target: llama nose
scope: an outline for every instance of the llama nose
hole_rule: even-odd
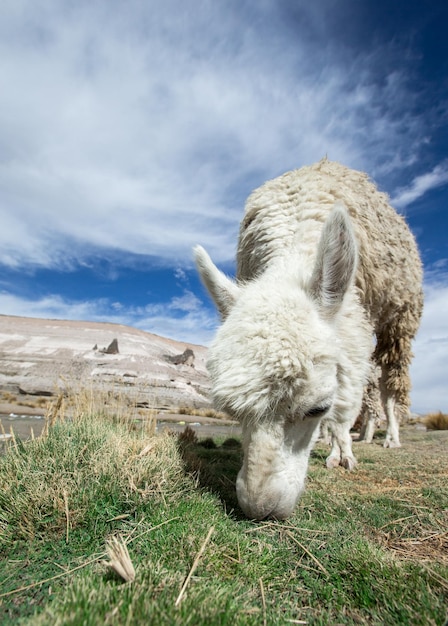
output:
[[[287,507],[282,506],[280,502],[275,506],[270,506],[263,503],[249,503],[240,501],[240,506],[246,516],[250,519],[260,521],[267,519],[267,518],[281,520],[285,519],[292,514],[294,507],[286,506]]]
[[[273,502],[271,498],[261,498],[259,494],[256,494],[248,490],[246,481],[242,470],[239,471],[236,483],[236,489],[238,501],[241,509],[248,518],[261,521],[270,515],[271,511],[275,508],[276,501]]]
[[[247,490],[247,486],[241,471],[237,479],[236,488],[239,505],[244,513],[248,518],[260,521],[267,518],[284,519],[291,515],[295,507],[297,497],[291,495],[288,490],[262,488],[256,492]],[[268,485],[263,485],[263,487],[268,487]]]
[[[245,501],[239,501],[240,506],[243,512],[247,518],[252,520],[261,521],[265,519],[273,517],[272,513],[273,509],[269,506],[261,505],[257,503],[249,503]]]

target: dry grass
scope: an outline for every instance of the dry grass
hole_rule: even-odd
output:
[[[182,482],[184,474],[174,438],[170,436],[155,436],[155,418],[138,419],[139,415],[120,405],[120,401],[95,391],[82,389],[77,394],[61,393],[50,402],[47,410],[44,430],[41,437],[24,442],[12,435],[7,447],[9,462],[5,466],[0,477],[1,504],[12,516],[6,524],[0,517],[0,538],[7,539],[15,538],[31,539],[49,530],[63,533],[68,544],[70,532],[88,518],[94,502],[97,477],[101,476],[110,494],[125,494],[117,497],[117,503],[134,495],[139,498],[164,497],[168,476],[177,478]]]
[[[432,430],[448,430],[448,414],[440,412],[426,414],[427,415],[422,419],[422,423],[426,426],[427,429]]]
[[[86,416],[95,416],[116,423],[128,425],[135,429],[139,426],[149,435],[154,434],[156,429],[156,420],[157,410],[150,408],[143,409],[136,406],[135,399],[126,391],[121,390],[113,391],[96,387],[81,387],[65,382],[65,388],[56,395],[47,405],[46,420],[46,426],[52,426],[58,421],[68,419],[75,419]]]
[[[10,403],[16,403],[17,401],[17,397],[16,395],[6,391],[3,391],[0,397],[3,402]]]
[[[106,541],[106,551],[110,561],[106,563],[116,574],[126,582],[133,582],[135,579],[135,570],[125,542],[122,537],[113,536]]]
[[[217,411],[212,408],[203,408],[199,409],[194,407],[182,406],[172,412],[182,415],[188,415],[200,417],[207,417],[225,420],[230,420],[229,416],[225,413]]]
[[[19,406],[23,406],[31,408],[46,408],[49,402],[49,398],[47,397],[38,397],[32,400],[30,399],[25,400],[17,399],[16,403],[18,407]]]
[[[0,395],[0,401],[5,403],[10,404],[32,408],[46,408],[50,400],[48,396],[31,396],[21,394],[17,395],[7,391],[3,391]]]

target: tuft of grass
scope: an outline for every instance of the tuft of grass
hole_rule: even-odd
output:
[[[127,582],[133,582],[135,579],[135,570],[125,542],[121,537],[112,536],[107,542],[106,549],[109,560],[107,564],[117,575]]]
[[[200,409],[192,407],[186,406],[182,406],[175,410],[175,412],[181,415],[188,415],[200,417],[208,417],[217,419],[230,420],[229,416],[225,413],[217,411],[212,408],[202,408]]]
[[[14,440],[0,461],[0,622],[37,626],[77,624],[180,624],[253,626],[260,624],[392,624],[435,625],[444,623],[448,598],[448,550],[447,521],[448,497],[447,432],[402,431],[404,447],[393,452],[376,445],[357,444],[358,469],[349,473],[340,468],[330,472],[324,467],[325,447],[319,444],[311,458],[308,487],[293,516],[289,520],[254,523],[244,518],[236,504],[234,482],[241,463],[241,447],[236,439],[203,444],[191,429],[179,438],[166,433],[158,436],[134,428],[134,420],[102,412],[90,414],[84,410],[64,419],[64,399],[55,404],[46,436],[26,443]]]
[[[18,399],[13,403],[18,406],[22,406],[36,409],[37,408],[47,408],[49,401],[49,397],[37,397],[32,399],[31,398],[25,399]]]
[[[0,392],[0,400],[9,404],[14,404],[18,406],[23,406],[31,408],[46,408],[49,402],[49,398],[46,396],[35,396],[19,395],[6,391]]]
[[[422,421],[426,428],[432,430],[448,430],[448,414],[447,414],[440,411],[435,413],[430,413],[425,416]]]
[[[61,535],[69,524],[71,530],[87,525],[93,518],[97,523],[132,510],[135,502],[154,497],[169,497],[169,490],[184,479],[183,469],[172,437],[152,437],[150,440],[140,433],[135,433],[122,425],[103,420],[83,417],[71,421],[57,423],[47,431],[46,436],[24,444],[16,439],[11,445],[2,464],[0,483],[0,506],[1,514],[0,539],[5,542],[16,540],[42,540],[50,534]]]
[[[11,392],[6,391],[2,391],[0,396],[2,401],[5,402],[10,403],[14,403],[17,401],[17,397],[16,395],[11,393]]]

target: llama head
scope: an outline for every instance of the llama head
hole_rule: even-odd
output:
[[[338,332],[339,318],[345,295],[352,285],[357,259],[356,245],[349,219],[343,207],[335,207],[324,225],[313,266],[297,252],[296,258],[277,259],[261,276],[243,285],[237,285],[218,270],[202,248],[196,248],[196,259],[200,275],[224,320],[210,349],[207,364],[211,378],[215,406],[238,418],[242,422],[244,461],[237,479],[237,495],[241,507],[248,517],[258,519],[270,516],[285,518],[292,512],[304,486],[310,451],[317,436],[320,417],[331,417],[338,388],[338,365],[340,349]]]

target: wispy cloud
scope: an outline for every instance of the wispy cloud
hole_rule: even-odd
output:
[[[90,319],[93,321],[106,321],[104,312],[108,306],[107,300],[69,302],[57,295],[52,295],[33,300],[5,292],[0,292],[0,309],[4,315],[14,315],[28,317],[34,317],[77,320]]]
[[[431,172],[417,176],[409,185],[398,190],[392,200],[392,204],[397,208],[401,209],[411,204],[420,198],[427,192],[431,190],[442,186],[448,184],[448,160],[444,160],[443,162],[433,168]]]
[[[393,47],[350,57],[342,55],[343,43],[326,38],[312,7],[300,9],[315,30],[315,37],[303,37],[288,25],[288,17],[273,0],[256,3],[177,2],[145,3],[134,0],[126,4],[104,2],[50,3],[40,0],[31,3],[19,1],[1,5],[0,82],[3,86],[0,121],[0,220],[0,262],[9,265],[35,264],[47,267],[64,267],[97,249],[115,249],[153,256],[169,264],[189,263],[191,246],[199,241],[208,247],[217,261],[232,258],[243,201],[254,186],[282,172],[325,156],[380,175],[385,161],[390,167],[402,167],[415,153],[408,148],[419,143],[424,133],[424,120],[413,114],[409,103],[413,98]],[[378,67],[388,74],[378,82]],[[389,58],[398,60],[395,69]]]

